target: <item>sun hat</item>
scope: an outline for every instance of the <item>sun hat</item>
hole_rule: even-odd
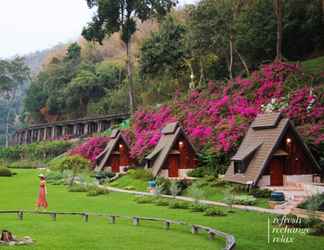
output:
[[[38,177],[46,177],[42,174],[39,174]]]

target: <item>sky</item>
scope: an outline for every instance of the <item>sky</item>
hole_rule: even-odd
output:
[[[50,48],[60,43],[64,43],[76,40],[80,36],[83,26],[92,18],[93,11],[88,8],[85,0],[8,0],[1,2],[0,9],[0,58],[8,58],[17,55],[22,55],[39,50]],[[196,0],[180,0],[180,4],[190,3]]]

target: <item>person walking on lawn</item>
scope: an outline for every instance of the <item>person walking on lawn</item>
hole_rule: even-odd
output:
[[[41,209],[42,208],[46,210],[48,208],[48,204],[46,198],[47,194],[46,181],[45,176],[42,174],[39,175],[40,181],[40,185],[39,194],[37,202],[37,209]]]

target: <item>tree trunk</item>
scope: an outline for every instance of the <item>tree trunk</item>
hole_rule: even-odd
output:
[[[130,109],[130,113],[133,114],[135,110],[134,97],[133,81],[132,76],[132,69],[131,52],[131,38],[126,45],[127,61],[127,71],[128,87],[129,105]]]
[[[204,76],[204,70],[203,63],[201,58],[199,58],[200,72],[200,78],[199,83],[198,85],[200,89],[202,87],[202,83],[205,77]]]
[[[282,61],[283,58],[282,53],[283,34],[283,1],[281,0],[274,0],[274,8],[277,20],[277,32],[276,51],[276,61]]]
[[[248,77],[250,74],[250,72],[247,64],[243,57],[235,47],[234,49],[238,56],[240,60],[244,67]]]
[[[233,77],[232,69],[233,67],[233,45],[232,36],[229,41],[230,55],[230,60],[228,68],[229,74],[229,78],[232,79]]]

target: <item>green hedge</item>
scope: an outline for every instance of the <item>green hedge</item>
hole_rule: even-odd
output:
[[[0,147],[0,159],[7,161],[14,161],[26,159],[33,160],[37,159],[38,160],[45,160],[50,159],[62,154],[71,148],[74,145],[70,142],[66,141],[53,141],[49,142],[43,142],[23,145],[19,145],[8,147]]]

